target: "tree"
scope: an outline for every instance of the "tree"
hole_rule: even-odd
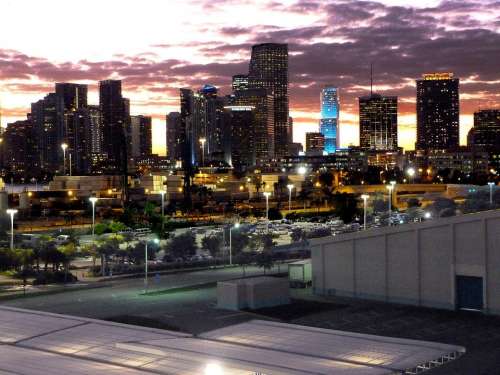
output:
[[[408,208],[419,207],[421,206],[421,203],[418,198],[409,198],[407,202],[407,206]]]
[[[202,240],[202,247],[208,251],[211,255],[215,257],[218,253],[220,250],[222,243],[222,239],[220,234],[216,234],[218,235],[205,236]]]
[[[331,187],[333,186],[334,176],[331,171],[325,171],[320,174],[318,178],[319,182],[324,186]]]
[[[455,211],[457,206],[454,200],[448,198],[440,197],[439,196],[428,208],[434,212],[434,216],[439,217],[445,217],[454,216]]]
[[[272,249],[276,244],[275,240],[274,242],[273,240],[273,236],[269,233],[265,233],[267,234],[262,234],[260,237],[260,241],[263,249],[264,251]]]
[[[264,272],[266,275],[266,271],[271,269],[273,266],[273,259],[272,252],[268,250],[264,251],[263,251],[257,255],[256,260],[257,265],[259,268],[263,268]]]
[[[246,266],[250,264],[251,264],[252,259],[251,255],[247,252],[242,252],[238,254],[237,254],[235,258],[235,263],[240,265],[242,268],[243,273],[243,277],[247,276],[246,275]]]
[[[190,232],[185,232],[185,233],[172,237],[168,243],[166,249],[166,251],[175,257],[179,257],[186,258],[195,254],[198,248],[194,234]]]
[[[333,195],[333,199],[335,206],[335,214],[341,218],[345,223],[349,223],[353,221],[354,216],[358,213],[358,206],[357,208],[358,203],[354,195],[346,193],[337,193]]]
[[[273,208],[269,208],[268,212],[269,218],[269,220],[281,220],[283,217],[279,209],[272,207]]]
[[[233,230],[231,236],[231,251],[233,256],[237,255],[238,254],[244,250],[249,244],[250,240],[247,234],[243,233],[242,232],[238,230],[238,231]]]
[[[291,232],[291,238],[292,242],[300,242],[304,240],[305,238],[305,233],[303,229],[299,228],[293,228]]]
[[[69,269],[71,262],[74,258],[76,254],[77,250],[75,244],[71,242],[68,243],[63,245],[58,246],[57,250],[62,254],[65,275],[64,277],[64,281],[66,284]]]

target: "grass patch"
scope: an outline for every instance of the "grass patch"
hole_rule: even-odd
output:
[[[290,304],[281,306],[269,307],[253,310],[245,310],[253,313],[281,320],[286,322],[306,316],[315,313],[335,310],[347,307],[349,305],[343,304],[338,304],[304,300],[292,299]]]

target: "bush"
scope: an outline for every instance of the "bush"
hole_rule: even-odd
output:
[[[77,281],[77,277],[70,273],[66,275],[64,271],[54,271],[56,272],[49,271],[44,272],[39,272],[35,277],[33,281],[33,285],[41,285],[58,283],[62,283],[67,282],[72,283]]]

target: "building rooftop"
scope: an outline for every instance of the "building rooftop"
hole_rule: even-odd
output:
[[[466,351],[463,347],[429,342],[392,338],[255,320],[206,333],[196,337],[187,334],[70,316],[53,314],[5,307],[0,308],[0,374],[85,374],[103,372],[114,374],[232,375],[273,374],[293,375],[320,374],[413,374],[456,358]]]

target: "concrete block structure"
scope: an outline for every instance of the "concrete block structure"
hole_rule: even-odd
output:
[[[282,305],[290,303],[289,287],[288,280],[284,278],[266,277],[257,277],[253,278],[241,279],[217,283],[217,307],[230,310],[238,310],[247,308],[252,309]]]
[[[477,310],[490,314],[500,314],[500,234],[500,209],[418,223],[373,229],[331,237],[311,240],[313,279],[314,293],[321,295],[335,295],[445,309],[464,309]]]

